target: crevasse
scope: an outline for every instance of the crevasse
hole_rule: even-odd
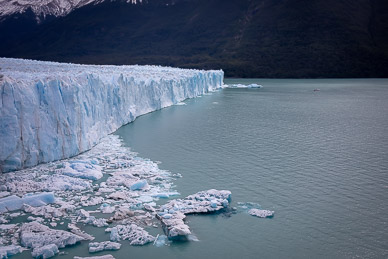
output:
[[[101,138],[109,134],[143,114],[176,104],[188,98],[192,98],[207,92],[212,91],[222,86],[224,74],[222,70],[216,71],[193,70],[155,66],[110,66],[82,65],[6,58],[0,58],[0,146],[0,172],[6,172],[36,165],[43,162],[47,162],[71,157],[87,150],[99,142]]]

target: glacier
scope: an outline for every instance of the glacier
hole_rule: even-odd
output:
[[[88,150],[94,146],[104,137],[141,115],[169,106],[180,103],[187,98],[192,98],[215,90],[222,87],[224,74],[222,70],[214,70],[208,71],[155,66],[112,66],[83,65],[7,58],[0,58],[0,111],[0,172],[8,172],[74,156]],[[83,177],[100,177],[96,174],[87,174]],[[68,170],[68,174],[75,173]]]

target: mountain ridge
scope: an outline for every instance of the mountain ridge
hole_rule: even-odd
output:
[[[15,14],[19,19],[8,19],[0,23],[0,31],[10,35],[0,45],[0,56],[25,58],[91,64],[148,64],[177,66],[185,68],[216,69],[223,68],[227,77],[269,77],[292,78],[341,77],[388,77],[388,4],[382,0],[361,0],[357,2],[345,0],[312,1],[298,0],[222,0],[206,0],[155,1],[149,0],[147,4],[139,5],[128,4],[124,1],[104,1],[96,5],[90,4],[79,8],[62,17],[46,19],[42,24],[35,25],[31,22],[34,14]],[[28,25],[32,28],[21,32]],[[17,31],[20,35],[10,34]]]

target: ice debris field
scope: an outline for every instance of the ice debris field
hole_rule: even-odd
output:
[[[89,151],[70,159],[39,165],[33,168],[2,174],[0,178],[0,244],[0,258],[6,258],[27,249],[31,251],[32,257],[48,258],[59,253],[61,248],[81,242],[89,242],[89,252],[94,253],[107,250],[118,250],[123,245],[147,245],[164,246],[175,240],[195,240],[200,237],[193,236],[189,226],[185,221],[185,215],[221,212],[244,212],[260,218],[272,217],[275,212],[261,209],[259,205],[254,203],[238,203],[236,208],[231,206],[231,192],[226,190],[212,190],[202,191],[184,198],[178,198],[179,194],[174,188],[173,179],[182,176],[160,169],[156,163],[139,157],[123,144],[117,135],[109,135]],[[82,230],[87,225],[102,228],[109,233],[109,240],[102,242],[93,242],[95,237]],[[160,235],[152,236],[146,229],[151,227],[160,229]],[[23,220],[16,223],[12,223],[18,218]],[[163,198],[165,203],[157,206]]]
[[[105,66],[87,66],[9,59],[0,59],[3,77],[1,83],[2,96],[1,103],[1,143],[12,143],[9,138],[21,130],[16,148],[1,146],[1,154],[12,151],[8,156],[14,160],[19,156],[27,162],[36,150],[37,160],[28,164],[7,164],[2,160],[3,171],[42,162],[48,162],[26,169],[0,174],[0,259],[6,258],[19,253],[36,258],[47,258],[64,253],[61,248],[87,242],[91,258],[115,258],[111,255],[97,256],[100,251],[113,251],[127,245],[153,245],[157,247],[168,246],[171,242],[197,240],[201,238],[193,235],[185,215],[229,212],[246,214],[261,218],[273,217],[274,211],[263,210],[257,203],[239,203],[233,208],[231,201],[231,192],[227,190],[205,190],[182,198],[175,189],[174,179],[182,176],[159,168],[157,163],[140,157],[122,144],[118,136],[106,134],[141,114],[173,104],[178,104],[186,98],[194,97],[222,86],[222,71],[210,72],[157,67],[127,66],[123,67]],[[92,241],[96,238],[86,231],[86,226],[104,229],[110,239],[100,242]],[[61,148],[60,159],[73,154],[67,153],[70,149],[77,154],[85,148],[90,150],[71,158],[56,161],[56,148]],[[134,103],[126,114],[129,118],[117,113],[126,111],[125,106]],[[149,228],[160,229],[156,236],[149,233]],[[51,157],[46,157],[43,152],[54,153]],[[120,74],[130,71],[131,76]],[[89,138],[86,142],[79,137]],[[107,101],[110,107],[103,107]],[[115,126],[107,126],[111,122]]]

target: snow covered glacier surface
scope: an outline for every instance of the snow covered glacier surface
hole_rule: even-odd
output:
[[[193,70],[154,66],[109,66],[81,65],[16,59],[0,58],[0,111],[0,172],[6,172],[36,165],[43,162],[48,162],[73,156],[89,149],[99,142],[101,138],[115,131],[121,126],[134,120],[137,116],[169,106],[219,88],[223,85],[223,71],[213,71]]]

